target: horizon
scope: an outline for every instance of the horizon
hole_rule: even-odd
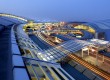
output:
[[[29,1],[25,0],[13,0],[7,1],[5,0],[0,2],[1,7],[0,8],[0,13],[6,13],[20,16],[35,20],[35,21],[42,22],[42,21],[45,22],[55,22],[53,21],[57,22],[62,21],[69,22],[73,21],[86,22],[96,21],[101,20],[110,19],[110,15],[109,17],[110,12],[109,7],[110,7],[109,3],[110,5],[110,0],[100,0],[102,1],[98,0],[97,1],[95,0],[91,0],[93,1],[87,0],[83,1],[79,0],[75,1],[77,0],[68,0],[70,1],[64,0],[52,0],[54,1],[49,0],[43,1],[45,0],[32,0],[34,1],[28,0]]]

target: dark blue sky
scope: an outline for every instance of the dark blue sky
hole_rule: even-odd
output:
[[[3,13],[9,13],[22,16],[26,16],[25,17],[37,20],[45,20],[43,21],[47,20],[50,21],[48,20],[65,21],[93,21],[106,19],[110,19],[110,0],[1,0],[0,3],[0,12]]]

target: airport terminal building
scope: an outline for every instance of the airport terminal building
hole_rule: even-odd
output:
[[[109,70],[110,64],[110,54],[109,50],[110,46],[110,35],[109,37],[110,31],[110,20],[106,20],[91,22],[87,22],[76,25],[71,24],[71,27],[67,24],[62,27],[57,26],[59,31],[56,32],[56,28],[53,24],[51,30],[52,31],[48,30],[49,24],[42,32],[42,26],[37,30],[35,30],[35,25],[34,27],[32,22],[31,24],[31,20],[21,17],[9,14],[5,14],[1,13],[0,16],[0,76],[0,80],[109,80],[110,78],[110,68]],[[24,28],[25,25],[30,23],[30,25],[29,25]],[[61,31],[61,34],[59,30],[63,30],[64,32]],[[44,23],[43,26],[45,26]]]

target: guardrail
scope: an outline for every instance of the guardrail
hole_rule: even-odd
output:
[[[27,72],[22,58],[21,55],[20,51],[17,44],[15,35],[14,30],[13,28],[18,26],[14,25],[13,26],[11,29],[11,38],[12,52],[12,58],[13,68],[12,66],[13,70],[12,68],[13,72],[13,79],[16,80],[30,80],[29,76]],[[20,75],[20,73],[21,73],[21,74]]]

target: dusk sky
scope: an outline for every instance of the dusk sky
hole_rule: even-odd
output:
[[[99,20],[110,19],[110,0],[1,0],[0,3],[0,13],[8,13],[17,15],[26,17],[31,19],[35,19],[37,21],[43,21],[41,20],[45,21],[45,20],[49,21],[53,20],[51,21],[95,21]]]

